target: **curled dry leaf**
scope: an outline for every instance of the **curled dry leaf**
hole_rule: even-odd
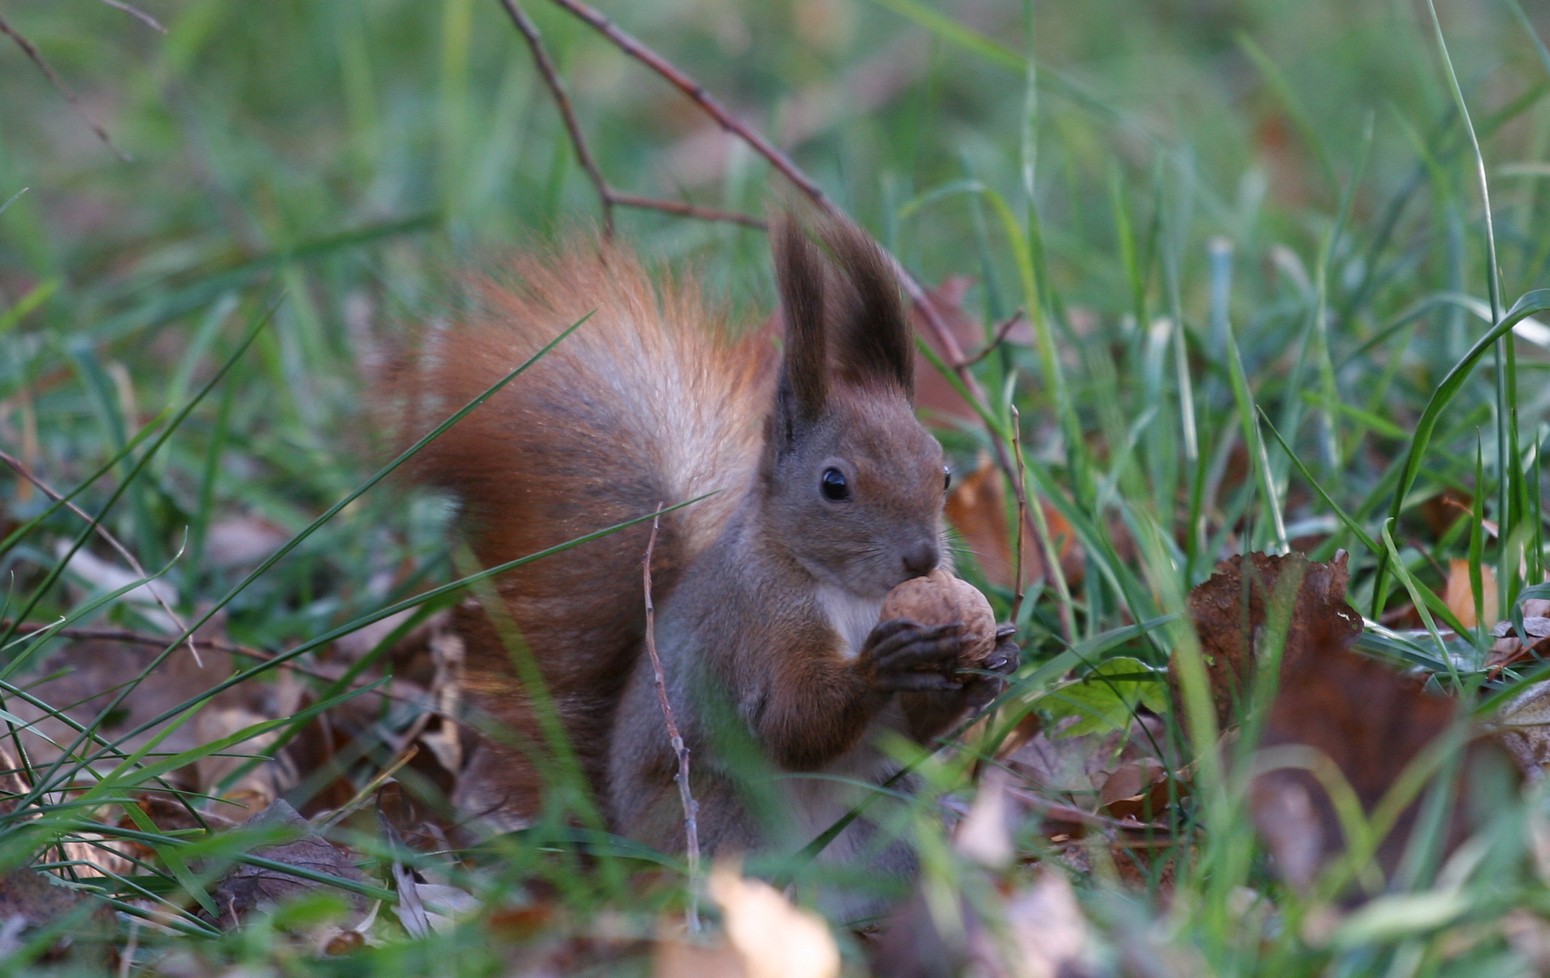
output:
[[[1524,775],[1531,781],[1541,781],[1550,765],[1550,683],[1539,682],[1529,686],[1508,701],[1489,726]]]

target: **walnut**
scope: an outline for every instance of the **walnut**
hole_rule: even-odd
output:
[[[881,609],[880,622],[901,618],[932,626],[957,622],[962,623],[970,643],[968,653],[961,665],[980,665],[990,657],[996,645],[996,622],[988,600],[975,587],[940,568],[925,576],[905,581],[892,589],[885,598]]]

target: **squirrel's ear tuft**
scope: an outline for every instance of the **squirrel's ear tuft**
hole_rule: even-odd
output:
[[[912,329],[906,315],[892,263],[866,231],[848,221],[834,220],[823,227],[823,239],[831,252],[842,285],[840,301],[828,312],[831,318],[830,344],[834,367],[843,378],[862,385],[895,387],[912,399],[914,355]]]
[[[779,388],[777,410],[793,426],[818,420],[827,409],[829,388],[825,294],[825,262],[817,248],[789,215],[778,215],[772,223],[771,235],[775,269],[785,329],[783,368]]]

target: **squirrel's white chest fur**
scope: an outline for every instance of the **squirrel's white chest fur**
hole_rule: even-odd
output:
[[[820,585],[817,595],[817,602],[825,617],[842,639],[842,654],[848,659],[856,658],[870,633],[877,623],[882,604],[882,599],[866,599],[834,586]]]

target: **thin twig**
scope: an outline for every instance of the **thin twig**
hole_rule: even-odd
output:
[[[1012,427],[1012,450],[1015,456],[1016,472],[1013,484],[1018,506],[1017,549],[1019,564],[1021,559],[1022,537],[1026,528],[1032,527],[1045,561],[1047,579],[1053,583],[1060,615],[1063,636],[1068,645],[1074,644],[1076,632],[1071,594],[1061,562],[1059,549],[1049,530],[1048,520],[1042,507],[1030,507],[1026,490],[1025,463],[1021,452],[1020,415],[1015,405],[1011,407]],[[1016,595],[1013,607],[1014,622],[1024,595],[1019,571],[1016,580]]]
[[[701,206],[686,202],[629,193],[618,190],[608,182],[591,151],[557,67],[544,44],[537,26],[515,0],[500,0],[501,4],[527,43],[541,77],[554,100],[577,160],[593,187],[602,210],[603,236],[611,238],[614,232],[614,208],[619,207],[653,210],[702,220],[733,223],[761,230],[767,227],[766,222],[752,215]]]
[[[129,550],[121,544],[107,528],[97,519],[54,490],[32,472],[18,459],[6,452],[0,450],[0,459],[20,476],[55,501],[63,505],[86,522],[100,536],[127,562],[134,573],[144,579],[144,585],[179,633],[187,635],[185,641],[197,665],[203,667],[192,633],[156,588],[154,581]]]
[[[681,92],[728,132],[749,146],[809,199],[821,211],[830,217],[847,218],[844,212],[828,198],[820,186],[785,154],[756,131],[739,120],[700,84],[656,52],[614,24],[609,18],[579,0],[551,0],[592,27],[627,55],[643,64]],[[968,368],[964,354],[947,324],[928,299],[926,290],[895,256],[884,250],[884,255],[906,294],[917,306],[949,363],[972,399],[981,404],[989,404],[984,391]],[[991,422],[987,422],[991,447],[1000,468],[1014,483],[1017,477],[1013,461],[1004,440]]]
[[[131,162],[131,157],[115,145],[106,131],[81,104],[77,96],[64,82],[38,50],[29,40],[14,29],[4,17],[0,15],[0,32],[10,37],[86,123],[100,140],[123,162]]]
[[[733,223],[761,231],[768,229],[768,222],[760,218],[739,212],[722,210],[668,199],[634,195],[607,188],[608,198],[614,205],[639,209],[649,209],[677,215],[710,221]]]
[[[975,365],[983,360],[1000,347],[1006,340],[1010,332],[1022,319],[1024,314],[1022,309],[1019,309],[997,326],[989,343],[978,353],[966,358],[959,366],[967,368]]]
[[[654,680],[672,746],[677,758],[678,770],[675,779],[678,785],[685,816],[686,838],[686,852],[689,876],[689,904],[687,912],[687,926],[691,934],[699,933],[701,926],[698,914],[699,877],[700,855],[697,830],[698,805],[692,794],[689,778],[689,751],[678,729],[666,688],[665,672],[656,647],[654,631],[654,605],[652,595],[651,565],[659,529],[662,505],[659,501],[657,516],[653,521],[643,562],[645,613],[645,648],[653,668]]]
[[[680,91],[709,115],[724,129],[746,143],[769,162],[806,195],[826,211],[838,213],[820,187],[780,150],[755,131],[742,123],[700,84],[689,77],[657,53],[621,29],[602,13],[577,0],[552,0],[555,4],[572,13],[609,39],[624,53],[645,65]]]
[[[120,0],[99,0],[104,4],[131,16],[157,31],[163,34],[168,34],[167,29],[151,15]]]
[[[570,99],[556,67],[543,44],[538,28],[514,0],[500,0],[501,4],[527,43],[543,81],[548,88],[559,112],[578,161],[599,196],[602,209],[604,235],[611,238],[614,230],[613,215],[614,197],[593,156],[573,111]]]

